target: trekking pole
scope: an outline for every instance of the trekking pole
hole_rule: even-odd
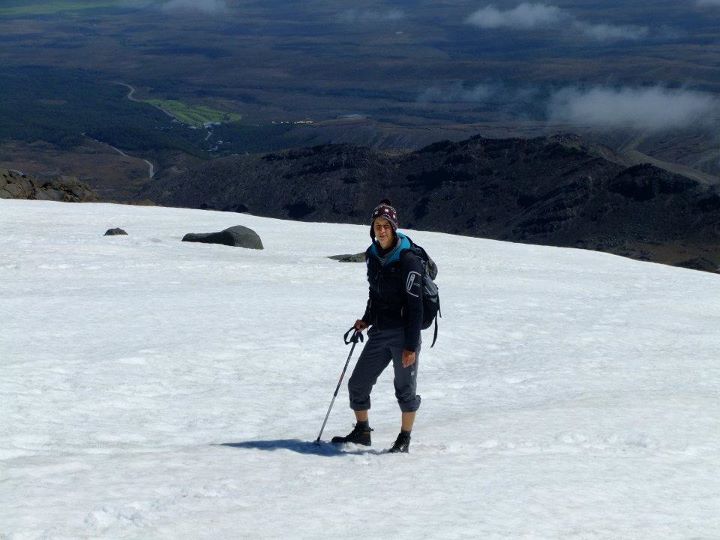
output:
[[[331,402],[315,444],[320,444],[320,439],[323,432],[330,413],[333,406],[348,366],[355,347],[358,341],[363,342],[364,338],[361,331],[356,330],[353,325],[345,334],[344,339],[346,345],[352,343],[352,346],[341,374]],[[348,335],[354,331],[352,337],[348,341]]]

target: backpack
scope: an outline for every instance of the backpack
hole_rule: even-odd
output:
[[[436,264],[422,247],[411,241],[411,249],[414,254],[420,258],[423,263],[422,285],[423,293],[423,312],[422,329],[426,329],[430,327],[434,321],[435,327],[431,349],[437,340],[438,328],[438,323],[437,318],[442,317],[440,306],[439,291],[437,285],[434,281],[438,273],[438,269]]]

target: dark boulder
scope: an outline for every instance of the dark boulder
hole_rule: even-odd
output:
[[[365,262],[365,252],[355,254],[345,254],[341,255],[329,256],[330,259],[336,260],[340,262]]]
[[[185,235],[182,240],[186,242],[197,242],[218,244],[236,247],[242,247],[252,249],[264,249],[260,238],[255,231],[243,226],[234,226],[220,232],[210,233],[190,233]]]
[[[127,232],[120,228],[115,228],[107,230],[104,236],[125,235],[127,235]]]

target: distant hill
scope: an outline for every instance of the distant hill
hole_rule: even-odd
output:
[[[52,180],[39,180],[31,177],[19,171],[0,169],[0,199],[20,199],[43,200],[70,202],[89,202],[98,200],[97,194],[87,185],[71,177],[63,177]]]
[[[159,179],[144,190],[142,196],[165,205],[254,213],[258,215],[313,221],[366,223],[369,211],[384,195],[391,198],[400,211],[401,226],[512,241],[593,249],[642,259],[715,271],[720,263],[720,196],[717,188],[648,164],[630,166],[609,148],[585,142],[573,135],[527,139],[489,139],[478,137],[459,142],[441,141],[411,153],[393,154],[350,145],[326,145],[261,155],[232,156],[201,164],[174,178]]]

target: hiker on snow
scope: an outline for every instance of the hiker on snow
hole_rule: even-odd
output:
[[[355,330],[360,331],[369,328],[368,341],[356,365],[348,384],[350,403],[357,421],[352,431],[346,436],[332,438],[333,443],[353,443],[370,446],[371,442],[371,429],[369,425],[370,393],[379,376],[392,360],[393,365],[395,394],[402,412],[401,431],[389,453],[408,452],[413,424],[422,398],[416,394],[416,383],[421,342],[421,329],[423,318],[422,282],[423,262],[411,249],[412,244],[409,238],[398,231],[398,217],[389,200],[385,199],[372,212],[370,236],[374,240],[365,253],[369,286],[369,297],[365,313],[354,325]]]

